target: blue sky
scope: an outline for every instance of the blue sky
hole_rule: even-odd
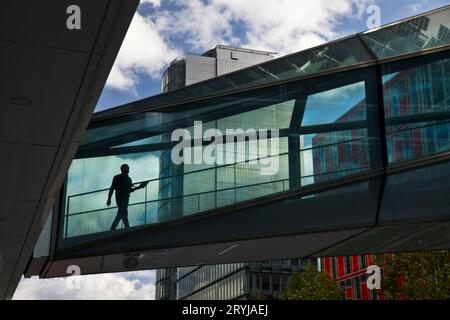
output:
[[[160,93],[160,80],[162,72],[173,59],[184,56],[188,53],[200,54],[220,44],[280,52],[279,56],[301,50],[367,29],[366,22],[369,16],[365,11],[369,5],[378,5],[381,10],[381,23],[385,24],[446,5],[450,4],[450,0],[313,0],[142,0],[130,27],[96,108],[99,111]],[[22,279],[15,294],[14,299],[152,299],[154,295],[155,271],[144,271],[142,272],[95,275],[83,277],[78,289],[73,289],[65,279]]]

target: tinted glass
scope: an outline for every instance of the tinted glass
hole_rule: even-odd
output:
[[[369,47],[379,59],[386,58],[406,53],[414,52],[436,47],[450,44],[450,9],[448,8],[429,14],[421,16],[415,18],[373,31],[369,31],[361,35],[363,39]]]
[[[383,67],[383,89],[386,123],[386,128],[388,159],[390,164],[416,159],[450,150],[450,58],[443,58],[441,54],[433,57],[416,61],[412,60],[407,64],[390,64]]]

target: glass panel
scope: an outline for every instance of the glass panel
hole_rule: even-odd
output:
[[[156,135],[158,136],[154,136],[139,140],[128,143],[127,143],[112,147],[113,148],[125,147],[138,146],[144,145],[153,144],[161,142],[163,136],[161,135]]]
[[[110,209],[98,210],[94,212],[83,212],[83,214],[73,214],[68,216],[66,222],[67,223],[65,233],[65,237],[69,238],[103,231],[109,231],[112,223],[115,218],[117,212],[117,208],[112,208]],[[138,226],[146,223],[145,210],[145,204],[134,204],[128,206],[128,221],[131,226]],[[124,221],[119,223],[119,228],[124,228]]]
[[[174,130],[184,127],[191,132],[194,121],[203,121],[203,127],[205,131],[212,128],[221,129],[231,122],[233,126],[226,126],[227,129],[237,128],[237,124],[244,125],[241,129],[251,128],[256,130],[260,128],[269,129],[277,127],[282,128],[289,124],[293,106],[293,101],[276,92],[274,88],[269,90],[258,90],[249,97],[243,94],[230,97],[218,98],[207,101],[186,104],[176,109],[176,111],[168,109],[164,112],[148,112],[139,114],[135,116],[124,116],[118,121],[114,119],[110,121],[105,120],[103,126],[88,129],[82,139],[77,157],[92,156],[92,151],[99,155],[103,152],[111,152],[110,148],[140,146],[145,144],[147,137],[164,131],[170,134],[160,135],[162,142],[170,142],[170,135]],[[223,119],[216,124],[217,119]],[[295,95],[294,90],[290,95]],[[142,118],[136,120],[136,116]]]
[[[367,118],[365,102],[365,82],[358,82],[318,93],[308,96],[302,123],[303,126],[307,126],[348,121],[364,120]]]
[[[256,85],[269,82],[312,74],[327,70],[334,69],[372,60],[370,55],[356,37],[346,39],[303,51],[272,61],[250,68],[238,73],[222,76],[223,79],[237,87],[242,87]]]
[[[130,167],[130,175],[136,183],[158,175],[158,165],[159,153],[142,153],[140,154],[130,154],[125,157],[115,156],[74,160],[68,174],[66,207],[64,229],[64,237],[70,237],[110,230],[111,225],[118,210],[114,198],[109,209],[106,203],[109,188],[104,188],[110,186],[112,177],[119,173],[121,164],[127,163]],[[153,179],[147,186],[130,194],[128,210],[128,219],[131,227],[157,222],[156,211],[157,192],[159,181]]]
[[[145,128],[145,129],[151,133],[152,128],[157,132],[159,126],[176,120],[173,114],[160,112],[154,112],[151,116],[144,114],[139,115],[138,118],[136,116],[124,117],[118,121],[113,120],[111,125],[106,126],[94,127],[88,129],[83,136],[80,145],[82,146],[97,142],[103,141],[107,139],[112,139],[122,137],[127,134],[138,132]]]
[[[421,16],[383,28],[362,34],[363,39],[378,58],[385,58],[411,52],[421,51],[422,50],[450,44],[450,8],[447,7],[436,12]]]
[[[306,185],[323,182],[363,171],[369,169],[371,165],[375,165],[377,155],[371,152],[372,145],[369,141],[369,129],[369,124],[377,119],[368,119],[369,110],[376,109],[375,105],[366,99],[366,93],[369,89],[365,81],[357,81],[350,84],[344,83],[343,85],[309,95],[305,100],[304,112],[300,112],[302,126],[300,130],[306,133],[300,136],[300,167],[301,185]],[[375,143],[376,139],[371,142]]]
[[[388,158],[390,164],[416,159],[450,150],[450,59],[437,57],[436,61],[429,62],[424,64],[420,61],[411,61],[409,65],[388,64],[383,69],[383,87],[385,111]]]
[[[99,237],[105,236],[111,228],[113,220],[117,217],[120,221],[118,229],[127,228],[124,210],[117,207],[113,197],[110,208],[106,203],[112,178],[119,173],[121,164],[127,163],[130,168],[129,176],[137,189],[129,195],[128,210],[129,228],[152,224],[164,223],[246,201],[279,193],[304,185],[322,182],[369,169],[377,163],[373,159],[379,157],[378,135],[370,127],[378,127],[376,117],[370,116],[376,108],[376,103],[373,99],[373,68],[368,68],[319,79],[313,79],[295,82],[205,101],[196,110],[191,103],[179,113],[174,111],[166,117],[173,119],[188,117],[190,121],[174,122],[179,128],[163,125],[165,131],[154,137],[143,138],[142,134],[118,136],[116,145],[130,148],[135,153],[111,155],[113,149],[107,148],[104,157],[100,148],[98,157],[76,159],[69,170],[63,237],[68,238],[99,232]],[[164,144],[173,143],[172,149],[137,153],[133,147],[158,141]],[[158,120],[152,119],[152,112],[145,114],[149,127],[143,126],[137,131],[153,130]],[[174,129],[184,129],[183,145],[179,147],[180,140],[170,141]],[[181,163],[175,163],[175,155],[182,156]],[[84,239],[78,238],[67,243],[71,244]],[[104,129],[115,130],[109,123]],[[200,120],[192,114],[201,114]],[[208,132],[211,139],[206,138]]]

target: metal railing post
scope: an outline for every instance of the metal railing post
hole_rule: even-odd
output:
[[[236,172],[236,164],[234,164],[234,191],[234,203],[237,203],[237,187]]]
[[[65,221],[65,238],[67,238],[68,232],[69,213],[70,206],[70,202],[71,196],[69,196],[67,202],[66,218]]]
[[[148,201],[147,197],[148,189],[148,185],[146,185],[145,190],[145,196],[144,213],[144,224],[147,224],[147,201]]]

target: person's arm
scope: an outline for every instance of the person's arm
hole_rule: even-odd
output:
[[[129,192],[131,193],[135,191],[144,188],[140,186],[142,185],[140,184],[139,186],[135,187],[134,188],[133,183],[131,179],[130,177],[130,179]]]
[[[130,193],[140,189],[146,188],[144,187],[148,184],[146,183],[144,186],[141,182],[139,185],[140,186],[134,187],[132,186],[130,189]]]
[[[130,193],[131,193],[141,188],[138,186],[139,187],[134,187],[132,181],[131,182],[130,189]]]
[[[107,204],[108,208],[111,204],[111,198],[116,187],[117,181],[116,182],[116,177],[114,177],[110,188],[109,190],[107,202]]]

